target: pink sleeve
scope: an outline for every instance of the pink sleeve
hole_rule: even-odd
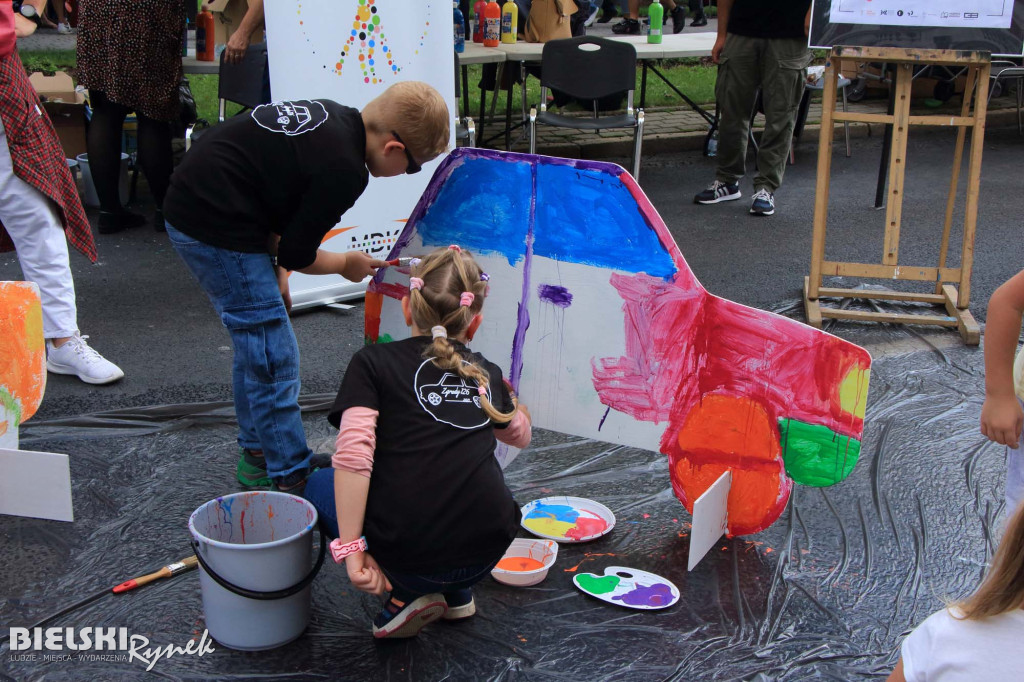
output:
[[[352,472],[369,478],[372,471],[376,439],[375,432],[379,411],[365,407],[352,407],[344,411],[341,417],[335,452],[332,458],[333,468]]]
[[[524,448],[530,443],[532,436],[532,428],[530,420],[523,411],[519,410],[505,429],[495,429],[495,437],[503,443],[519,448]]]

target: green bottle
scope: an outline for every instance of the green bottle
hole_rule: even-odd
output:
[[[664,9],[660,3],[660,0],[654,0],[648,10],[650,30],[646,42],[658,44],[662,43]]]

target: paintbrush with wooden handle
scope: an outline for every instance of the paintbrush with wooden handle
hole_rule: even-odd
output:
[[[170,577],[192,569],[196,567],[198,562],[196,556],[194,555],[178,562],[172,563],[153,573],[126,581],[112,588],[112,591],[117,594],[125,592],[154,581],[158,579]]]

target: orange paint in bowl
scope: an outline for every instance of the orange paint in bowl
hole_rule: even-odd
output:
[[[504,558],[497,563],[496,568],[508,571],[515,572],[530,571],[540,569],[544,567],[543,562],[529,557],[520,557],[508,557]]]

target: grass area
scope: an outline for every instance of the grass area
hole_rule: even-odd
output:
[[[666,60],[656,66],[666,79],[699,104],[714,102],[714,88],[716,76],[716,66],[698,59],[687,59],[683,60]],[[649,72],[648,74],[646,107],[673,106],[684,106],[680,99],[661,79]],[[469,65],[468,70],[468,79],[464,86],[468,89],[471,115],[478,116],[480,109],[480,94],[479,85],[484,69],[484,65]],[[527,78],[526,90],[528,106],[534,106],[539,102],[540,92],[540,85],[537,79],[531,76]],[[513,86],[513,110],[517,111],[521,96],[521,85],[517,84]],[[639,104],[642,70],[638,67],[636,86],[636,103]],[[501,111],[504,104],[504,94],[499,94],[497,111]],[[490,95],[488,95],[488,106],[490,106]]]
[[[19,51],[19,55],[27,71],[32,72],[41,71],[51,75],[57,71],[67,71],[72,70],[77,66],[75,50],[45,50],[28,52]]]

